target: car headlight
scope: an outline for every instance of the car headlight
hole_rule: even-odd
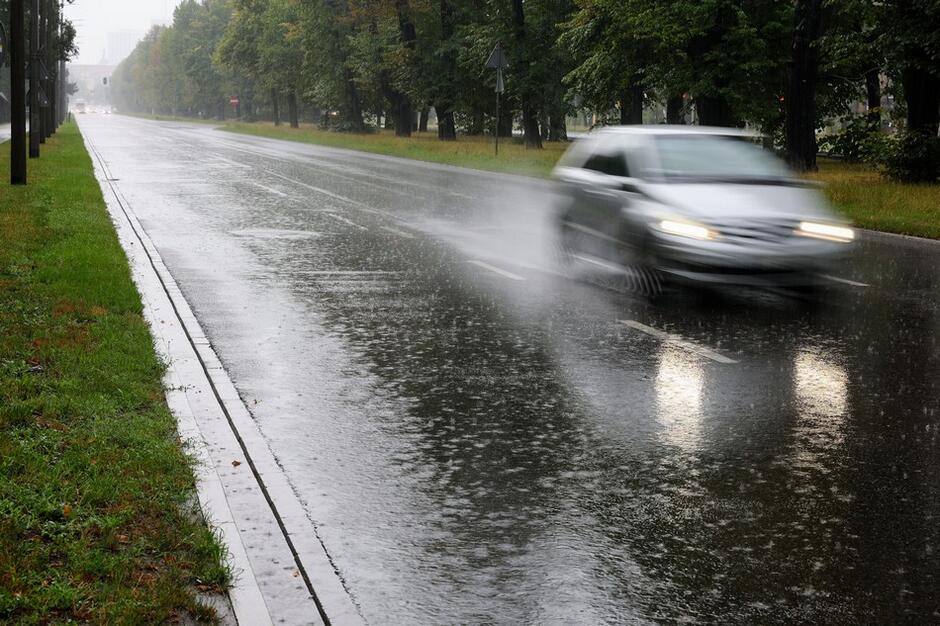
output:
[[[801,222],[796,232],[799,235],[821,239],[829,241],[845,243],[853,241],[856,237],[853,229],[844,226],[815,222]]]
[[[718,234],[705,226],[694,222],[671,220],[662,220],[659,224],[659,229],[668,234],[700,240],[709,240],[716,239]]]

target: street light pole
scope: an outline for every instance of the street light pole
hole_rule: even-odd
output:
[[[25,73],[26,61],[25,38],[25,0],[10,0],[11,46],[11,131],[11,185],[25,185],[27,181],[26,138],[26,114]]]
[[[40,158],[40,143],[42,139],[42,127],[39,104],[40,88],[39,21],[39,0],[31,0],[30,7],[29,47],[30,51],[29,70],[29,159]]]

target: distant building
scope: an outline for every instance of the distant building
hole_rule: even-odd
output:
[[[144,33],[140,31],[128,30],[113,32],[107,34],[105,53],[101,65],[117,65],[131,54],[140,40],[144,37]]]

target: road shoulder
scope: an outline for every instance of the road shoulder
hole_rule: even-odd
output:
[[[167,399],[179,425],[179,432],[198,461],[197,480],[199,499],[207,519],[226,544],[236,579],[229,595],[239,624],[359,624],[361,617],[316,534],[316,530],[210,344],[183,295],[107,167],[86,134],[85,141],[94,160],[96,173],[144,303],[145,315],[151,327],[159,355],[169,364],[166,377]]]

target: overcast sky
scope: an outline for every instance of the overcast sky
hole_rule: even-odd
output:
[[[162,23],[171,21],[173,9],[179,4],[181,0],[77,0],[70,6],[66,4],[65,12],[76,26],[80,50],[79,55],[73,62],[81,64],[97,64],[104,55],[108,33],[127,30],[145,33],[155,22]]]

